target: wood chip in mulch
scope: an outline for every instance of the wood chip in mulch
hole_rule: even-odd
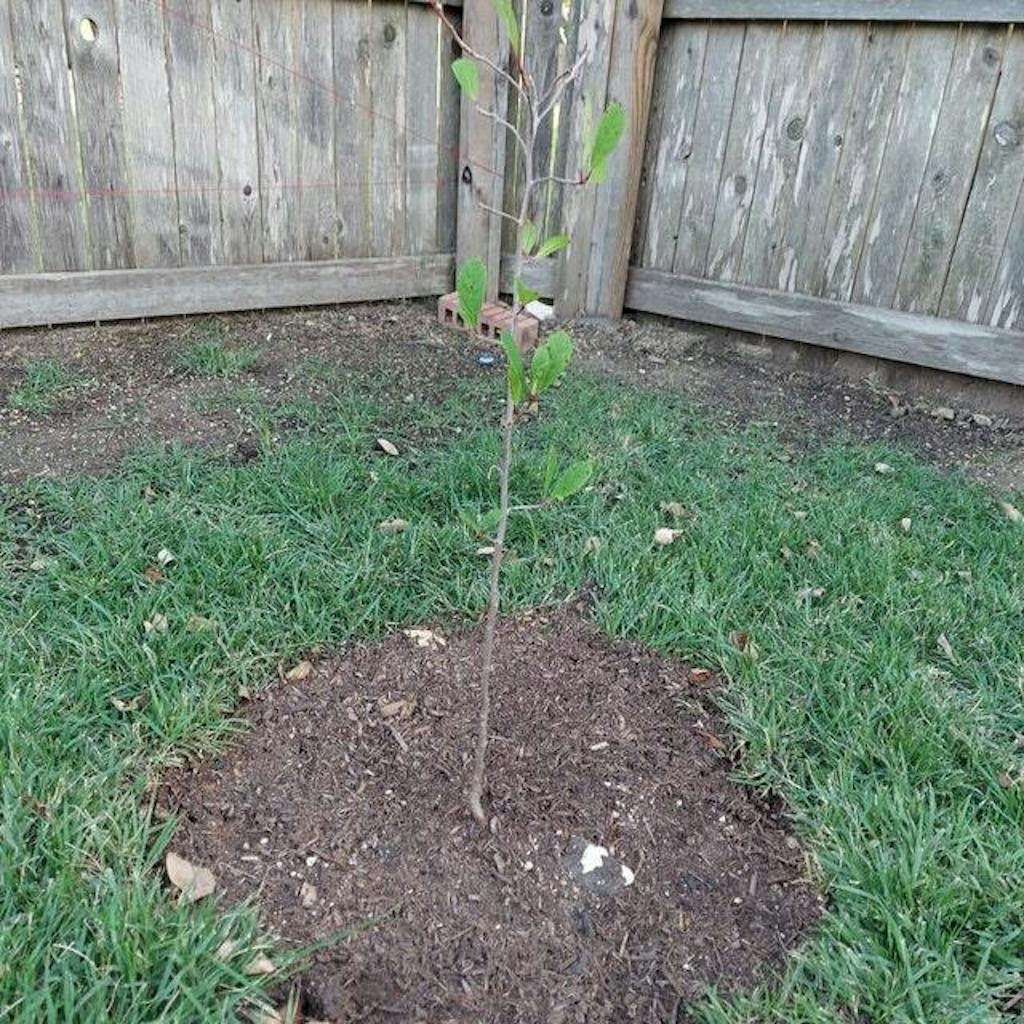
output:
[[[805,858],[781,816],[729,780],[728,734],[710,706],[707,673],[603,635],[576,610],[563,609],[503,621],[499,630],[496,703],[489,757],[490,830],[476,827],[463,801],[475,728],[479,629],[423,643],[422,635],[398,633],[384,643],[319,662],[299,683],[283,680],[247,706],[251,728],[224,757],[173,772],[163,781],[161,804],[182,817],[172,848],[214,871],[227,902],[257,897],[270,927],[291,947],[312,943],[339,929],[373,922],[348,940],[316,954],[297,982],[307,1016],[335,1021],[537,1024],[685,1021],[688,1007],[710,984],[731,993],[770,978],[820,915],[821,898],[808,878]]]

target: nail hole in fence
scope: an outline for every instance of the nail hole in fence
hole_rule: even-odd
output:
[[[93,43],[98,39],[99,29],[96,21],[89,17],[81,18],[78,26],[80,35],[83,40],[88,43]]]

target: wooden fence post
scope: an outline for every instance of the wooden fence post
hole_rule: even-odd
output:
[[[479,62],[479,96],[475,102],[463,93],[461,101],[456,257],[459,265],[473,256],[484,260],[488,272],[487,299],[494,300],[498,294],[502,233],[502,217],[483,208],[482,204],[497,210],[503,209],[506,129],[477,110],[477,106],[506,118],[508,107],[508,82]],[[504,67],[509,48],[507,35],[491,0],[464,0],[462,29],[466,43]],[[452,74],[446,67],[443,73]]]
[[[597,119],[608,102],[617,101],[625,108],[628,120],[624,139],[609,164],[607,180],[598,186],[570,188],[565,198],[565,222],[572,241],[561,263],[555,310],[560,318],[584,314],[617,318],[622,314],[650,107],[656,53],[664,0],[591,0],[579,29],[578,53],[584,46],[589,57],[574,91],[570,120],[569,155],[565,172],[572,177],[583,167],[586,147]]]

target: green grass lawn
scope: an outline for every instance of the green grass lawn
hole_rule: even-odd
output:
[[[517,557],[506,568],[509,608],[562,599],[587,579],[600,587],[596,614],[606,630],[721,667],[729,678],[724,696],[746,782],[786,797],[832,903],[819,932],[795,959],[781,989],[700,1008],[704,1022],[991,1022],[1024,985],[1024,785],[1016,784],[1024,767],[1024,526],[1010,522],[992,495],[892,450],[840,444],[787,451],[766,427],[733,432],[675,399],[576,378],[556,393],[557,411],[519,433],[514,498],[535,499],[548,446],[596,457],[594,487],[564,506],[519,515],[509,537]],[[368,382],[354,382],[261,460],[239,467],[186,451],[138,455],[111,479],[29,485],[4,492],[0,519],[0,829],[0,1020],[61,1022],[232,1021],[259,984],[241,972],[257,933],[252,912],[220,913],[211,901],[179,910],[165,893],[159,868],[169,829],[148,819],[147,781],[176,753],[209,750],[228,736],[239,688],[265,685],[279,662],[315,648],[384,635],[401,624],[466,619],[483,609],[486,571],[461,515],[493,504],[496,431],[498,383],[452,384],[425,404],[375,399]],[[692,514],[670,548],[651,543],[663,502],[682,502]],[[146,577],[162,548],[174,554],[161,584]],[[386,536],[375,527],[391,516],[410,520],[405,533]],[[225,962],[215,954],[227,937],[241,941],[242,954]],[[399,446],[398,459],[373,451],[381,434]],[[734,630],[753,637],[745,654],[729,642]]]
[[[12,408],[26,413],[41,415],[51,412],[60,404],[73,396],[88,385],[88,381],[77,371],[53,359],[39,359],[26,362],[24,366],[24,379],[7,395],[7,404]]]

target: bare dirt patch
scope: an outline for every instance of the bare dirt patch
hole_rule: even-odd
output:
[[[305,1013],[336,1021],[532,1024],[562,1022],[685,1021],[687,1006],[712,984],[730,992],[770,977],[820,915],[820,898],[808,878],[807,865],[778,808],[770,808],[730,781],[723,726],[710,704],[708,675],[639,647],[607,640],[574,609],[504,621],[498,642],[499,693],[489,767],[492,830],[482,833],[471,821],[463,797],[473,737],[479,632],[471,629],[426,647],[406,635],[318,663],[302,681],[282,680],[245,709],[251,729],[224,757],[173,772],[161,790],[161,805],[181,818],[172,848],[215,872],[230,901],[257,896],[270,925],[287,944],[300,946],[370,919],[377,923],[338,946],[318,953],[299,981]],[[636,874],[626,889],[592,891],[587,878],[572,878],[563,859],[575,840],[601,844]]]
[[[177,442],[230,452],[253,443],[253,426],[234,398],[240,389],[270,404],[306,398],[318,403],[337,389],[345,373],[379,371],[380,386],[398,395],[434,383],[487,372],[475,362],[479,345],[463,333],[438,326],[432,303],[416,301],[259,312],[83,327],[11,331],[0,334],[0,480],[106,472],[140,444]],[[867,441],[891,441],[907,445],[928,461],[946,468],[961,467],[997,488],[1024,487],[1024,399],[1014,412],[1013,389],[1003,388],[999,409],[985,406],[983,382],[964,382],[963,391],[946,398],[889,385],[868,375],[854,381],[797,367],[736,332],[641,317],[614,323],[571,324],[581,366],[630,384],[684,393],[698,405],[738,424],[760,421],[776,424],[784,436],[806,447],[839,434]],[[60,360],[92,382],[72,400],[47,415],[26,415],[4,404],[21,379],[26,359]],[[226,381],[184,373],[176,363],[182,351],[213,328],[221,333],[227,346],[255,352],[254,367]]]

